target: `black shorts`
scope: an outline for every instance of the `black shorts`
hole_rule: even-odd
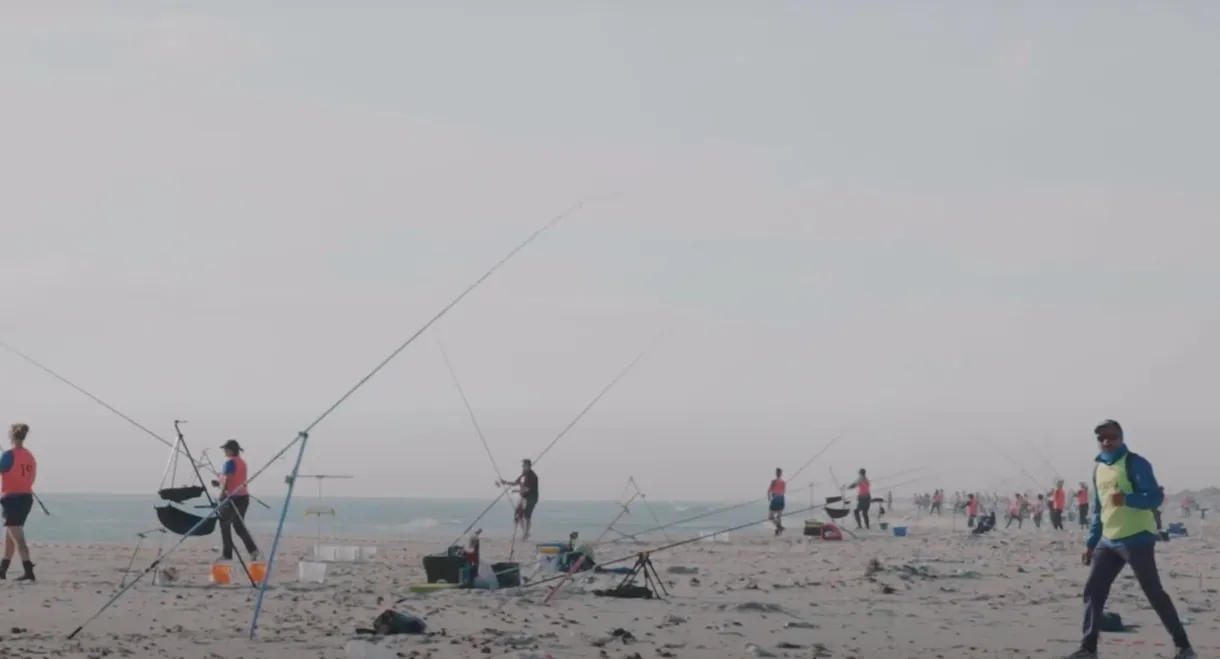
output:
[[[773,495],[769,503],[769,512],[782,512],[785,507],[785,499],[783,495]]]
[[[531,520],[534,509],[538,501],[538,497],[535,495],[523,497],[524,504],[523,509],[523,517],[527,520]]]
[[[34,502],[33,494],[9,494],[0,499],[0,508],[2,508],[5,527],[22,527],[32,510]]]

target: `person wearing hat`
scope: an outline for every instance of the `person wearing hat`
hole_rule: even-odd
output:
[[[1145,458],[1129,451],[1126,447],[1122,428],[1118,422],[1106,419],[1094,429],[1100,449],[1094,466],[1093,503],[1090,531],[1082,561],[1091,570],[1083,591],[1084,611],[1081,646],[1068,659],[1095,659],[1105,604],[1113,583],[1125,565],[1129,565],[1150,604],[1171,636],[1177,650],[1174,659],[1193,659],[1197,656],[1190,644],[1173,602],[1162,586],[1155,560],[1155,545],[1159,537],[1152,511],[1163,503],[1164,493],[1157,482],[1151,465]]]
[[[244,523],[250,500],[247,483],[248,475],[247,465],[241,455],[243,449],[235,439],[229,439],[220,447],[224,452],[226,459],[217,480],[211,483],[221,489],[219,518],[222,538],[222,559],[232,560],[234,550],[232,534],[234,531],[242,541],[252,561],[258,560],[258,550]]]
[[[514,518],[515,523],[523,526],[523,540],[528,541],[532,525],[532,514],[538,502],[539,492],[539,483],[537,474],[532,470],[532,461],[528,459],[522,459],[522,474],[513,481],[497,481],[498,485],[504,487],[519,487],[520,500]]]

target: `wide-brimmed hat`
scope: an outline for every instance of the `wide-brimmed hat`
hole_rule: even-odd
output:
[[[220,446],[222,450],[238,452],[242,452],[243,450],[241,446],[236,439],[230,439]]]

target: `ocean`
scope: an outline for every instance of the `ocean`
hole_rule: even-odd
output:
[[[488,500],[414,498],[328,498],[294,497],[285,521],[285,535],[298,536],[384,538],[457,536],[492,503]],[[39,493],[51,516],[44,515],[36,505],[25,526],[31,543],[135,542],[138,533],[161,527],[153,508],[165,503],[149,495],[82,494]],[[761,501],[693,520],[685,520],[734,505],[730,503],[690,502],[657,502],[636,500],[614,527],[624,534],[637,534],[664,524],[678,524],[646,536],[649,541],[703,534],[766,519],[766,506]],[[532,538],[564,540],[573,531],[589,542],[598,536],[622,509],[616,502],[584,501],[550,501],[543,498],[534,512]],[[254,534],[264,537],[274,532],[283,497],[259,497],[271,506],[270,510],[252,501],[246,521]],[[502,499],[483,518],[476,528],[482,528],[485,535],[507,537],[513,532],[512,509]],[[310,508],[334,508],[334,516],[305,515]],[[206,511],[192,508],[192,501],[183,507],[198,515]],[[622,537],[612,532],[606,538]]]

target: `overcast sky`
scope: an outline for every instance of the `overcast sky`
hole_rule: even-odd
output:
[[[494,475],[437,349],[443,341],[503,471],[536,454],[640,351],[668,328],[672,332],[539,463],[544,497],[600,499],[616,497],[632,474],[652,499],[760,496],[775,466],[793,471],[841,430],[846,436],[797,481],[844,479],[863,465],[876,477],[937,462],[917,488],[1033,487],[994,447],[1015,456],[1038,481],[1050,479],[1041,452],[1072,482],[1088,477],[1095,422],[1114,416],[1171,489],[1215,482],[1201,449],[1215,451],[1220,164],[1220,4],[1205,2],[827,3],[820,2],[206,3],[16,3],[0,8],[0,337],[167,437],[180,417],[199,448],[236,436],[259,466],[441,307],[546,219],[583,199],[590,203],[520,254],[315,430],[303,471],[356,475],[327,489],[351,495],[494,497]],[[93,402],[12,355],[0,352],[0,409],[6,420],[30,422],[42,491],[155,491],[168,451]],[[281,493],[286,460],[273,466],[254,492]]]

